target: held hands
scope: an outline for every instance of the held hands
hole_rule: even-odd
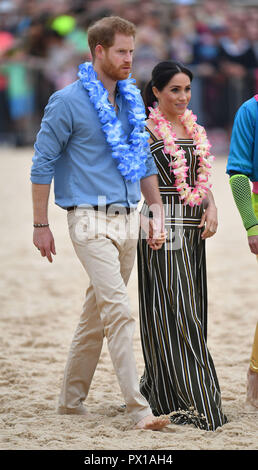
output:
[[[148,245],[154,250],[156,250],[160,249],[165,242],[167,237],[167,235],[165,231],[161,231],[161,223],[160,221],[156,221],[145,216],[141,214],[140,218],[141,220],[141,226],[144,231],[145,232]]]
[[[148,245],[154,250],[156,250],[160,249],[165,242],[167,236],[166,232],[161,231],[160,224],[157,226],[153,220],[150,220],[150,224],[149,222],[150,228],[149,233],[149,237],[147,240]]]
[[[203,214],[201,219],[201,223],[197,227],[201,228],[205,226],[205,228],[201,235],[201,238],[204,239],[214,236],[217,230],[218,224],[217,209],[214,203],[209,203]]]
[[[33,237],[33,242],[40,252],[42,257],[47,257],[48,261],[51,263],[53,262],[51,253],[55,255],[56,253],[54,239],[52,233],[49,228],[50,227],[41,227],[39,228],[34,228]]]

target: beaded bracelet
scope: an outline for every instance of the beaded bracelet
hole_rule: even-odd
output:
[[[35,228],[48,227],[49,226],[48,222],[47,224],[43,224],[39,223],[37,224],[33,224],[34,229]]]

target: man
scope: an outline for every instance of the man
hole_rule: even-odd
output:
[[[106,336],[111,358],[126,405],[126,411],[137,429],[160,429],[169,423],[167,418],[153,416],[148,404],[140,393],[132,344],[134,321],[129,310],[126,286],[133,266],[137,243],[139,215],[137,208],[141,191],[149,204],[157,208],[156,214],[160,211],[161,217],[156,217],[157,226],[149,241],[153,248],[158,250],[164,241],[164,235],[156,236],[163,224],[162,205],[159,193],[155,166],[146,144],[143,107],[138,89],[127,81],[131,69],[134,46],[135,28],[131,23],[118,17],[108,17],[98,21],[88,30],[88,40],[94,62],[80,65],[80,79],[51,96],[45,111],[40,130],[36,141],[31,174],[34,215],[34,244],[51,263],[52,255],[56,254],[54,239],[49,227],[47,213],[50,186],[53,176],[55,181],[55,203],[67,210],[69,230],[75,251],[90,279],[82,314],[69,353],[57,413],[88,415],[83,403],[87,396],[100,355],[104,336]]]
[[[231,142],[227,168],[227,172],[230,176],[230,184],[235,202],[240,214],[247,233],[248,242],[250,250],[253,254],[258,255],[258,94],[252,98],[243,103],[236,114],[232,131]],[[250,363],[247,376],[247,403],[252,406],[258,409],[258,324],[257,322]],[[252,193],[250,187],[249,180],[253,183]]]

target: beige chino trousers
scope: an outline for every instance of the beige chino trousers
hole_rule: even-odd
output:
[[[140,392],[133,347],[133,338],[135,321],[130,312],[128,295],[126,287],[134,264],[139,230],[139,214],[138,209],[132,212],[116,215],[90,209],[82,209],[78,208],[73,211],[69,211],[67,216],[70,235],[75,251],[90,279],[90,283],[86,293],[86,297],[79,323],[75,332],[70,349],[64,375],[59,401],[58,413],[85,414],[83,403],[87,397],[91,383],[101,352],[104,336],[106,337],[110,355],[125,403],[127,412],[134,423],[151,413],[150,407]]]

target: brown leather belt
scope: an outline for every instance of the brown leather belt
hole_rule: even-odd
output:
[[[91,206],[87,207],[73,206],[67,208],[67,211],[71,211],[76,209],[78,207],[82,209],[92,209],[96,211],[101,211],[106,213],[109,212],[109,214],[123,214],[125,211],[127,215],[128,214],[136,210],[138,208],[136,207],[117,206],[113,204],[107,204],[109,205],[101,206]]]

